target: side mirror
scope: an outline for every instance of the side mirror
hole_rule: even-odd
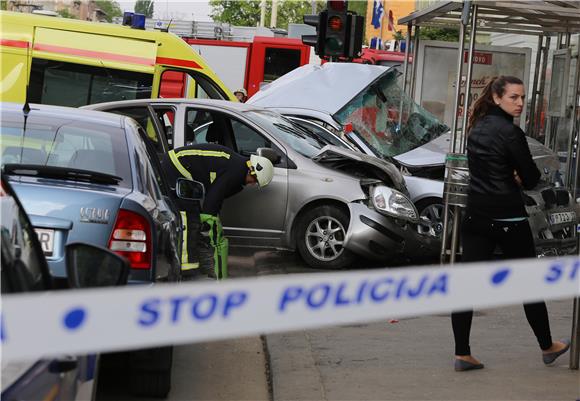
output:
[[[273,165],[279,164],[281,160],[281,156],[276,150],[269,148],[258,148],[257,151],[257,155],[263,157],[264,157],[271,161]]]
[[[202,183],[193,180],[189,180],[184,178],[178,178],[176,184],[176,193],[178,198],[186,200],[192,200],[203,201],[205,194],[205,189]]]
[[[114,253],[108,249],[84,243],[72,243],[67,245],[65,254],[68,283],[71,288],[81,288],[100,287],[125,285],[127,282],[130,268],[129,263],[126,259]]]

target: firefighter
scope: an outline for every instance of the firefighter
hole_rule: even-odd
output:
[[[247,97],[247,92],[244,88],[240,88],[235,91],[234,94],[239,101],[239,102],[244,103],[247,101],[248,95]]]
[[[222,225],[219,216],[223,201],[241,191],[245,185],[257,184],[260,188],[268,185],[273,178],[274,170],[271,161],[264,157],[253,155],[248,159],[221,145],[215,144],[195,144],[172,150],[165,155],[162,163],[171,183],[176,181],[179,176],[201,182],[205,189],[205,197],[202,206],[198,202],[181,200],[178,204],[181,211],[184,228],[182,252],[182,277],[186,279],[196,276],[200,272],[218,279],[223,279],[227,277],[228,240],[223,235]]]

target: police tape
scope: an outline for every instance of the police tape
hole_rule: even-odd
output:
[[[580,295],[580,260],[577,256],[558,259],[546,258],[466,264],[442,267],[437,266],[260,277],[216,282],[165,284],[153,286],[132,286],[112,288],[9,295],[2,296],[0,316],[0,334],[2,358],[9,360],[53,355],[93,353],[144,348],[164,345],[197,342],[320,327],[479,308],[494,307],[525,302],[575,297]]]

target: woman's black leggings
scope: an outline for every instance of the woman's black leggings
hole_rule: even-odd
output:
[[[503,254],[502,259],[530,258],[536,256],[531,229],[527,220],[511,222],[497,221],[467,213],[463,223],[461,235],[462,239],[463,254],[462,261],[469,262],[492,260],[496,245],[500,248]],[[542,350],[546,350],[552,345],[547,308],[545,302],[524,304],[525,314]],[[455,342],[455,355],[471,355],[469,341],[473,310],[458,312],[452,313],[452,325]]]

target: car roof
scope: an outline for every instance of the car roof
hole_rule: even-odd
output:
[[[263,108],[258,106],[234,101],[213,99],[199,99],[177,98],[158,98],[156,99],[145,99],[129,100],[100,103],[83,106],[82,109],[93,109],[97,110],[106,109],[110,109],[116,107],[127,107],[148,104],[155,104],[159,105],[164,103],[171,104],[183,104],[218,107],[233,111],[240,112],[254,110],[263,110]]]
[[[98,111],[69,107],[38,104],[29,104],[30,110],[34,114],[53,118],[57,118],[67,120],[82,120],[86,122],[92,122],[120,128],[124,126],[122,121],[128,117],[120,115]],[[6,112],[16,113],[23,112],[24,105],[20,103],[9,103],[5,102],[0,104],[0,111],[3,115]]]
[[[390,67],[353,63],[326,63],[321,66],[317,65],[305,65],[298,68],[277,79],[255,94],[248,100],[247,104],[271,108],[278,107],[310,109],[316,110],[333,115],[356,96],[381,76],[389,71]]]

